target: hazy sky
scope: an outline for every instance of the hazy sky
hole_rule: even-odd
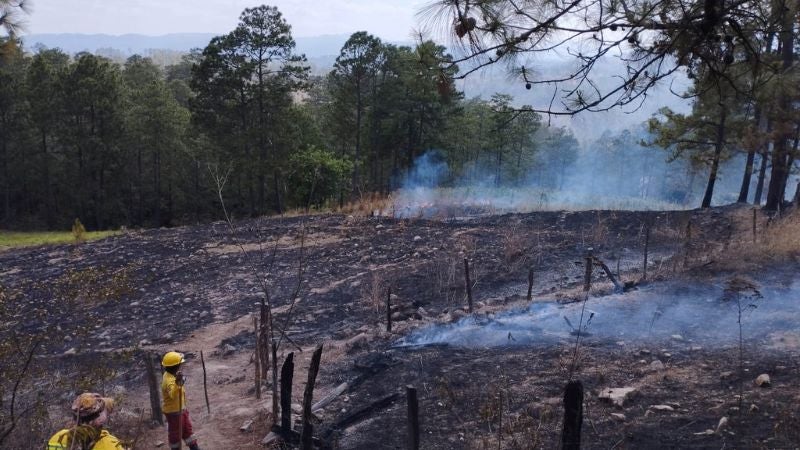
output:
[[[27,19],[27,33],[84,33],[123,34],[132,33],[154,35],[182,32],[199,32],[222,33],[234,29],[242,9],[263,4],[258,0],[30,0],[31,14]],[[414,14],[430,0],[272,0],[263,2],[278,7],[292,27],[294,36],[313,36],[327,34],[348,34],[362,29],[386,39],[395,40],[408,40],[412,31],[419,24]]]

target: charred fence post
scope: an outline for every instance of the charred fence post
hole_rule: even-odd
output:
[[[291,408],[292,388],[294,365],[294,352],[290,352],[286,358],[282,366],[281,371],[280,387],[281,389],[280,399],[281,407],[281,430],[284,435],[288,435],[291,431],[292,427],[291,416],[292,412]]]
[[[565,389],[564,398],[564,422],[562,434],[562,450],[580,450],[581,431],[583,416],[583,399],[584,395],[582,383],[577,380],[568,383]]]
[[[312,416],[312,410],[313,392],[320,364],[322,349],[322,343],[314,351],[309,369],[307,385],[304,392],[303,405],[303,415],[302,420],[303,426],[301,434],[301,450],[311,450],[313,442],[313,427],[311,422]]]
[[[642,280],[647,281],[648,258],[649,254],[650,229],[650,223],[646,221],[645,226],[645,239],[644,246],[643,275]]]
[[[534,277],[534,270],[531,266],[530,270],[529,268],[528,279],[527,301],[530,302],[532,299],[532,292]]]
[[[144,359],[147,372],[147,378],[149,387],[149,391],[151,410],[151,421],[160,425],[164,425],[164,421],[161,406],[160,391],[160,387],[157,381],[157,377],[154,360],[154,355],[148,352],[144,352]]]
[[[387,332],[392,332],[392,320],[391,301],[391,297],[392,291],[390,285],[387,290],[386,309],[387,313],[386,317],[387,321]]]
[[[204,358],[204,354],[202,350],[200,352],[202,368],[203,372],[203,384],[205,400],[207,408],[207,412],[210,416],[211,413],[207,385],[207,373]]]
[[[406,386],[407,402],[408,428],[408,433],[407,450],[419,450],[420,446],[420,438],[419,419],[418,415],[419,411],[418,407],[417,390],[412,385]]]
[[[585,268],[584,287],[584,291],[588,292],[591,288],[592,276],[592,270],[594,258],[593,255],[593,248],[588,248],[585,259]]]
[[[690,253],[691,244],[692,236],[692,223],[691,217],[687,223],[686,234],[684,254],[684,267],[688,267],[688,261]]]
[[[259,331],[258,317],[253,314],[253,323],[256,340],[256,344],[254,361],[255,379],[255,390],[257,399],[261,399],[261,341]]]
[[[468,302],[468,309],[469,313],[473,313],[473,305],[472,286],[470,276],[470,270],[468,258],[464,258],[465,282],[466,286],[466,290]]]

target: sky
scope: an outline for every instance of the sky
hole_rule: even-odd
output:
[[[260,5],[259,0],[29,0],[32,14],[27,18],[26,32],[32,34],[55,33],[110,34],[130,34],[161,35],[171,33],[225,33],[234,28],[243,9]],[[293,28],[293,35],[297,37],[317,36],[331,34],[350,34],[356,31],[367,31],[384,39],[395,40],[408,40],[419,23],[414,14],[431,0],[271,0],[265,3],[278,7]]]

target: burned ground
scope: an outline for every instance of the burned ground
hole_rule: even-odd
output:
[[[626,282],[641,279],[646,229],[650,227],[648,278],[653,281],[679,278],[702,284],[707,277],[726,277],[715,272],[719,253],[752,235],[751,209],[731,207],[702,211],[656,212],[548,212],[483,217],[454,221],[375,218],[329,215],[237,221],[234,233],[224,223],[127,233],[95,243],[0,252],[0,283],[13,292],[17,317],[11,332],[32,332],[57,323],[64,338],[46,343],[50,358],[69,360],[139,348],[161,351],[175,348],[193,351],[198,339],[211,355],[211,367],[221,368],[210,387],[244,403],[253,378],[248,361],[253,339],[246,324],[262,295],[258,276],[266,277],[279,324],[288,319],[290,296],[301,279],[300,299],[287,321],[290,340],[282,350],[308,349],[317,343],[327,343],[316,398],[344,381],[360,380],[320,414],[319,430],[342,448],[397,448],[403,445],[406,408],[401,400],[341,429],[330,429],[338,421],[411,383],[419,389],[424,448],[552,448],[557,445],[561,416],[560,400],[572,360],[573,341],[493,349],[450,346],[395,348],[398,341],[412,330],[434,323],[450,323],[466,315],[463,260],[470,260],[477,314],[484,317],[524,303],[529,268],[533,268],[535,300],[568,302],[583,299],[584,256],[589,248]],[[586,340],[576,373],[586,388],[584,439],[586,448],[718,448],[722,446],[778,448],[796,445],[798,424],[797,349],[789,332],[787,344],[757,352],[763,342],[749,342],[745,378],[740,380],[735,344],[695,349],[687,342],[609,342]],[[209,420],[204,424],[246,446],[259,440],[239,434],[240,416],[232,413],[225,425]],[[637,392],[621,407],[603,403],[597,397],[604,388],[634,386]],[[395,324],[392,334],[384,331],[386,288],[392,286]],[[136,366],[117,381],[139,396],[142,382]],[[595,271],[591,295],[603,295],[613,288],[603,273]],[[761,373],[770,373],[772,388],[755,388],[752,381]],[[743,409],[737,411],[739,381],[746,387]],[[766,226],[766,216],[757,216],[757,233]],[[713,434],[721,418],[728,417],[729,425]],[[241,414],[260,414],[259,408]]]

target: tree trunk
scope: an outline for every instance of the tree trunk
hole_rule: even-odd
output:
[[[737,200],[738,203],[747,203],[749,195],[749,191],[753,173],[756,149],[752,148],[748,151],[745,169],[740,190],[739,196]],[[756,107],[754,118],[758,132],[761,132],[761,108]]]
[[[761,162],[759,172],[754,200],[753,205],[760,205],[762,200],[763,193],[763,189],[765,184],[765,180],[769,156],[768,145],[764,149],[760,155]]]
[[[356,137],[353,171],[352,182],[352,197],[354,200],[360,188],[360,166],[361,144],[361,132],[362,112],[363,104],[362,106],[361,79],[356,79],[356,125],[355,129]]]
[[[778,132],[773,150],[771,175],[765,208],[769,211],[776,211],[783,204],[785,197],[786,180],[789,174],[789,168],[787,163],[788,153],[788,140],[792,137],[787,123],[779,124]],[[783,75],[786,76],[791,68],[794,56],[794,23],[793,18],[796,11],[796,2],[785,2],[782,12],[780,38]],[[779,102],[779,113],[788,120],[792,106],[787,95],[781,95]]]
[[[713,193],[718,171],[720,158],[724,146],[725,134],[725,130],[726,112],[724,106],[720,103],[720,120],[717,126],[717,136],[715,144],[715,150],[706,190],[701,206],[701,208],[709,208],[711,204]]]

